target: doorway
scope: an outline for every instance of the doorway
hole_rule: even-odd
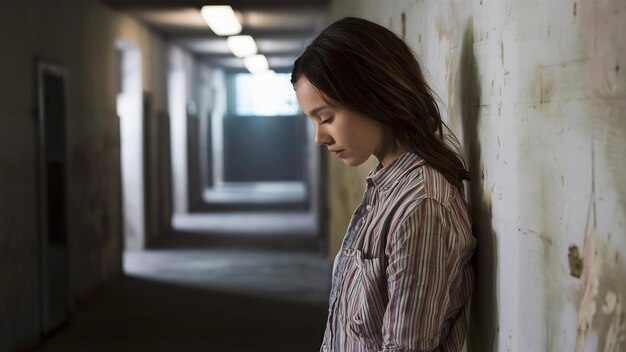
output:
[[[67,218],[67,165],[66,128],[66,71],[62,66],[39,60],[37,60],[37,104],[38,108],[37,125],[38,144],[39,210],[41,274],[41,320],[42,332],[45,336],[61,325],[66,318],[71,307]]]
[[[120,120],[120,133],[122,196],[122,205],[124,241],[124,250],[139,250],[145,248],[145,216],[144,159],[144,126],[142,78],[141,73],[141,55],[139,50],[128,42],[118,41],[117,46],[119,74],[118,80],[119,84],[117,99],[117,114]]]

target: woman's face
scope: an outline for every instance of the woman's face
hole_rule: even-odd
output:
[[[296,82],[295,89],[298,101],[304,113],[312,120],[316,127],[315,140],[317,144],[324,145],[348,166],[357,166],[365,162],[371,155],[375,155],[382,164],[386,165],[385,157],[389,155],[385,135],[385,129],[381,123],[356,112],[336,106],[332,108],[322,97],[321,93],[305,76],[301,76]]]

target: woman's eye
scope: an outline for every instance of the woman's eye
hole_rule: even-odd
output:
[[[321,120],[321,124],[324,124],[332,122],[332,121],[334,117],[334,115],[326,118],[322,118]]]

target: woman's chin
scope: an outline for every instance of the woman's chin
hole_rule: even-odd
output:
[[[342,160],[346,166],[355,167],[363,164],[367,159],[361,160],[361,159],[346,157],[342,158]]]

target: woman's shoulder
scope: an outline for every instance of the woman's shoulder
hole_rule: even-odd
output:
[[[426,199],[431,199],[448,206],[458,192],[455,186],[448,182],[444,175],[434,168],[427,164],[422,164],[404,175],[399,181],[398,188],[396,194],[397,199],[413,203],[416,205]]]
[[[425,197],[433,199],[445,205],[448,205],[454,200],[452,199],[460,195],[458,189],[446,179],[444,175],[436,169],[428,165],[423,165],[423,178],[425,193]]]

